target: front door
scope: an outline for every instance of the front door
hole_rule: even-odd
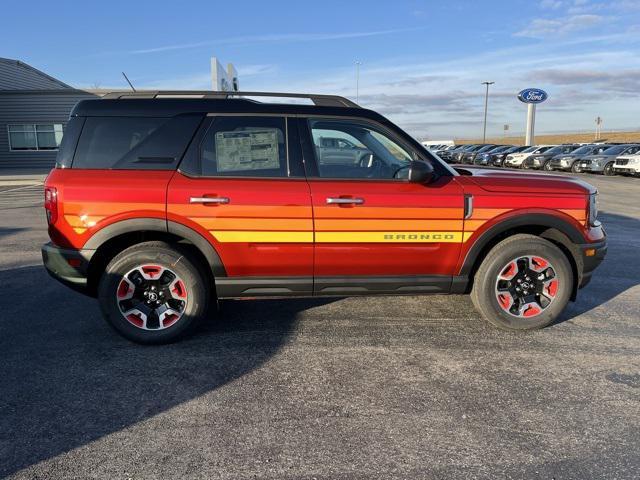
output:
[[[314,175],[309,177],[314,216],[315,246],[314,277],[316,294],[349,293],[403,293],[448,291],[463,239],[463,191],[453,176],[442,176],[426,186],[407,181],[409,163],[420,156],[382,126],[369,121],[322,118],[300,119],[300,127],[305,133],[302,138],[313,146],[305,149],[305,157],[312,155],[315,162]],[[327,139],[345,139],[342,143],[349,152],[338,155],[326,147]]]
[[[219,297],[301,294],[312,294],[313,256],[312,211],[309,188],[304,176],[297,139],[288,138],[287,118],[263,116],[222,116],[211,117],[190,150],[192,159],[187,172],[177,172],[170,183],[167,199],[167,216],[169,221],[181,223],[197,231],[212,243],[224,266],[224,274],[216,277],[216,289]]]

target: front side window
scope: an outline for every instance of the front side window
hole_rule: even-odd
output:
[[[320,178],[353,179],[393,179],[406,178],[412,157],[403,147],[373,126],[364,122],[353,120],[334,120],[314,119],[309,122],[315,150],[319,174]]]
[[[202,144],[200,152],[201,174],[205,176],[278,177],[284,177],[288,176],[285,119],[278,117],[250,117],[222,116],[214,119],[206,134]]]
[[[42,150],[44,151],[57,150],[62,140],[63,132],[63,128],[62,124],[20,124],[18,125],[8,125],[8,132],[10,149],[14,151],[37,151]]]

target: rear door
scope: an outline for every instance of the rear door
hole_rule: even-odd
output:
[[[448,291],[463,239],[463,191],[453,176],[443,176],[428,185],[410,183],[407,179],[409,162],[421,155],[389,131],[372,121],[357,119],[309,118],[300,120],[299,128],[302,138],[314,213],[315,239],[314,283],[316,294],[385,292],[396,293]],[[341,163],[323,157],[322,137],[344,138],[361,150],[371,153],[356,160],[352,157]]]
[[[181,223],[197,231],[211,242],[221,259],[225,272],[216,278],[217,293],[221,297],[268,295],[310,294],[312,290],[313,260],[313,241],[312,212],[309,188],[304,177],[295,122],[289,122],[285,117],[264,115],[260,116],[220,115],[211,116],[193,142],[182,166],[171,181],[168,193],[167,220]]]

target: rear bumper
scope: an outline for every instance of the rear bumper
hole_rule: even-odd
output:
[[[598,267],[605,257],[607,252],[607,243],[605,239],[603,241],[596,243],[580,245],[582,264],[582,271],[579,280],[578,288],[582,288],[590,282],[592,275],[596,268]]]
[[[80,250],[64,249],[56,246],[51,243],[47,243],[42,246],[41,251],[44,265],[47,271],[51,276],[65,285],[77,291],[88,294],[87,281],[89,263],[95,250]]]

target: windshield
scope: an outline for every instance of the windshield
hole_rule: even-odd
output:
[[[478,150],[479,154],[481,152],[485,152],[493,149],[494,147],[495,149],[495,145],[488,145],[483,147]]]
[[[569,153],[577,148],[574,146],[561,145],[549,149],[546,153],[556,155],[556,154]]]
[[[602,153],[606,155],[616,155],[621,153],[630,147],[627,145],[617,145],[619,146],[615,146],[605,149]]]
[[[522,153],[529,153],[537,151],[539,147],[533,146],[531,146],[522,151]]]
[[[513,147],[505,146],[500,146],[491,150],[491,153],[498,153],[506,151],[511,149]]]
[[[594,146],[590,145],[586,145],[577,149],[573,152],[571,153],[578,154],[587,154],[591,152],[594,148]]]

